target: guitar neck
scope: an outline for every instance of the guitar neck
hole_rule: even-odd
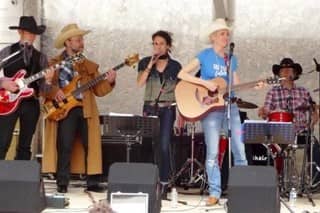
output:
[[[35,81],[44,77],[46,73],[50,71],[51,70],[47,68],[43,70],[25,79],[24,80],[24,84],[27,85]],[[52,68],[56,69],[60,68],[60,67],[65,65],[66,63],[67,62],[63,61],[61,62],[52,66],[54,67]]]
[[[84,58],[84,55],[81,53],[77,53],[76,55],[69,57],[59,63],[55,64],[52,66],[54,70],[55,70],[66,65],[67,62],[71,62],[72,64],[78,61],[79,61]],[[51,69],[47,68],[25,79],[23,79],[24,84],[27,85],[39,79],[44,77],[46,73],[50,71],[50,70]]]
[[[258,80],[245,83],[237,85],[233,85],[232,88],[233,91],[238,91],[240,90],[253,88],[255,86],[260,82],[262,81],[266,81],[264,79],[262,80]]]
[[[105,79],[106,77],[107,72],[104,73],[93,79],[89,81],[85,84],[79,87],[74,91],[72,93],[73,96],[75,97],[86,90],[94,86],[100,82],[101,81]],[[112,68],[112,69],[116,71],[120,69],[121,68],[126,65],[126,63],[122,63],[118,65]]]

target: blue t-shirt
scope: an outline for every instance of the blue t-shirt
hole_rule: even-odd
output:
[[[221,77],[225,79],[228,84],[227,65],[226,67],[225,59],[216,53],[213,48],[206,48],[197,55],[198,60],[200,61],[201,77],[201,78],[205,80],[209,80],[217,77]],[[232,73],[235,72],[238,66],[238,62],[236,57],[232,55],[230,66]]]

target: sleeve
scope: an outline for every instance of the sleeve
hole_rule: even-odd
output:
[[[108,81],[109,80],[103,79],[105,80],[102,80],[91,89],[96,96],[101,97],[111,92],[113,89],[115,85],[116,84],[111,85]],[[92,62],[87,61],[86,65],[87,69],[93,71],[93,74],[92,79],[94,79],[100,76],[102,74],[98,71],[99,65],[96,64]]]
[[[58,80],[59,71],[57,70],[55,70],[54,76],[51,85],[45,84],[40,89],[40,95],[47,99],[51,99],[51,100],[55,98],[56,94],[60,88],[59,89]],[[59,62],[59,57],[56,57],[47,62],[49,67]],[[43,61],[45,60],[43,59],[42,59]]]
[[[41,70],[43,70],[47,68],[48,68],[48,60],[46,55],[42,54],[40,54],[39,65]],[[38,82],[37,80],[38,87],[39,85],[39,90],[42,92],[40,93],[50,90],[50,88],[51,86],[46,84],[45,82],[45,78],[41,78]]]
[[[146,57],[141,60],[140,61],[138,64],[138,72],[141,72],[145,70],[147,66],[149,61],[151,58],[152,57]]]
[[[205,52],[203,51],[199,52],[196,56],[196,57],[199,61],[200,63],[200,67],[203,61],[205,56]]]

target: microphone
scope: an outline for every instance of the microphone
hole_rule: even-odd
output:
[[[315,63],[316,67],[316,71],[319,72],[320,72],[320,63],[319,65],[317,61],[314,57],[313,60]]]
[[[289,95],[286,99],[287,110],[288,112],[292,112],[292,97]]]
[[[234,42],[231,42],[230,44],[230,48],[229,52],[230,58],[233,54],[233,50],[235,46]]]
[[[29,65],[31,56],[30,57],[31,51],[31,46],[28,41],[24,41],[22,45],[23,51],[23,60],[25,65],[27,66]]]

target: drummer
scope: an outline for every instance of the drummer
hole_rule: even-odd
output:
[[[310,126],[311,130],[319,119],[317,111],[314,107],[315,103],[307,89],[304,88],[295,84],[294,81],[297,80],[302,73],[302,68],[300,64],[296,63],[290,58],[283,58],[279,64],[274,64],[272,68],[273,73],[277,76],[284,79],[280,81],[280,85],[275,86],[271,89],[267,93],[263,107],[259,108],[258,112],[259,116],[265,119],[269,117],[270,120],[270,115],[281,114],[278,121],[290,121],[294,123],[295,131],[297,135],[302,132],[307,130],[309,126],[309,118],[311,118]],[[288,118],[285,120],[280,120],[283,118]],[[272,117],[271,120],[275,120]]]

